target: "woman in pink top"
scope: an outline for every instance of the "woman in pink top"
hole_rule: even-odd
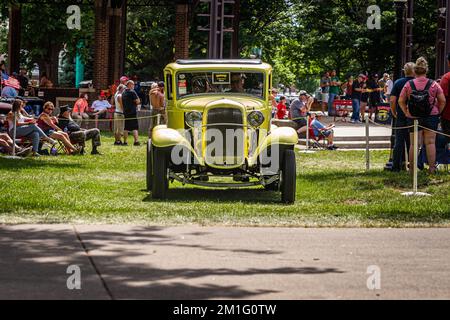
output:
[[[408,109],[407,101],[409,98],[412,91],[411,85],[408,81],[403,88],[399,100],[399,104],[406,116],[408,125],[412,125],[415,119],[417,119],[419,123],[418,146],[425,144],[430,173],[434,173],[435,171],[436,150],[435,145],[436,134],[428,129],[435,130],[436,132],[439,121],[439,115],[442,111],[445,105],[445,98],[442,89],[438,83],[433,81],[428,91],[429,93],[430,104],[432,108],[429,116],[416,118],[412,116]],[[414,80],[414,85],[418,91],[424,90],[427,85],[429,80],[426,76],[428,69],[428,64],[425,58],[421,57],[417,59],[414,69],[416,76]],[[410,142],[409,159],[410,163],[414,165],[417,160],[413,158],[414,151],[413,146],[413,127],[410,130]]]

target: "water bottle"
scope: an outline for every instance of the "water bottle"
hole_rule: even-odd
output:
[[[56,156],[58,152],[57,148],[56,147],[52,147],[51,150],[51,155]]]

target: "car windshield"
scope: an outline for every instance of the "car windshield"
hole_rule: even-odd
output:
[[[206,72],[181,72],[177,74],[177,97],[182,98],[188,96],[199,94],[236,93],[248,95],[263,99],[264,99],[264,73],[258,72],[249,72],[210,71]]]

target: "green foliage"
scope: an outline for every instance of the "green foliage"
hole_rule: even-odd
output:
[[[162,72],[166,64],[172,61],[174,52],[175,18],[174,8],[155,6],[146,8],[130,8],[127,25],[127,43],[126,72],[131,75],[136,75],[143,80],[154,80],[157,78],[162,79]]]

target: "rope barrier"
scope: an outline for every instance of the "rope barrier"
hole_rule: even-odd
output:
[[[417,126],[427,130],[435,133],[438,134],[445,136],[450,138],[450,135],[446,134],[442,132],[436,131],[420,125]]]
[[[392,127],[390,126],[377,123],[371,119],[367,120],[375,125],[382,127],[383,127],[394,130],[407,129],[412,128],[413,126],[413,125],[401,127]]]
[[[80,121],[85,122],[108,122],[116,120],[114,117],[113,118],[103,119],[88,119],[72,118],[72,120],[76,122]],[[149,116],[143,116],[141,117],[125,118],[119,120],[135,120],[148,119],[158,117],[158,115],[153,115]]]

